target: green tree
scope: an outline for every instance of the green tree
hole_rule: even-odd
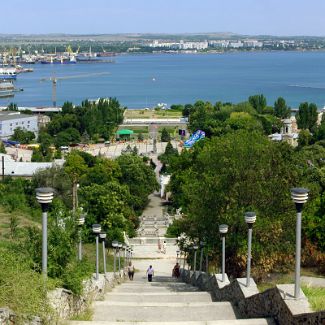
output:
[[[290,262],[287,257],[288,252],[293,252],[293,246],[287,243],[294,243],[294,213],[292,203],[290,199],[290,187],[297,185],[298,175],[292,148],[287,143],[273,143],[259,133],[244,130],[230,132],[223,136],[205,140],[203,146],[197,146],[190,152],[184,152],[172,165],[173,174],[171,182],[172,198],[177,207],[182,207],[185,216],[181,223],[181,232],[185,232],[193,240],[205,239],[211,255],[215,254],[216,247],[220,247],[218,240],[215,235],[218,231],[219,224],[226,223],[231,227],[228,239],[228,271],[235,276],[241,275],[245,268],[246,230],[243,216],[245,211],[255,211],[258,216],[255,228],[256,240],[253,245],[254,269],[258,278],[266,273]],[[220,257],[213,255],[216,259]]]
[[[316,125],[318,117],[317,106],[313,103],[304,102],[299,105],[299,109],[297,113],[296,114],[296,118],[297,124],[299,129],[307,129],[311,132],[314,132]]]
[[[88,213],[87,223],[100,223],[108,235],[108,239],[111,240],[117,239],[123,241],[123,231],[126,231],[130,236],[134,236],[136,227],[138,224],[137,218],[131,206],[132,196],[131,196],[127,185],[122,185],[115,181],[101,185],[95,184],[84,187],[80,190],[82,197],[84,206]]]
[[[11,103],[7,106],[7,110],[10,111],[18,111],[18,107],[17,104],[13,103]]]
[[[262,94],[258,94],[260,95],[256,95],[250,96],[248,100],[249,102],[256,111],[261,114],[266,107],[267,106],[267,102],[265,96]]]
[[[307,129],[303,129],[299,132],[298,143],[299,147],[301,147],[309,145],[311,141],[312,137],[310,131]]]
[[[64,165],[64,169],[65,171],[69,176],[72,182],[72,189],[73,211],[77,210],[76,209],[77,195],[77,185],[81,176],[86,173],[87,167],[87,166],[83,158],[79,155],[77,151],[72,151],[66,158],[65,164]]]
[[[6,150],[3,142],[1,140],[0,143],[0,153],[2,153],[6,154]]]
[[[170,134],[169,133],[167,129],[165,128],[163,128],[161,134],[161,142],[167,142],[171,140]]]
[[[53,138],[46,132],[43,130],[39,133],[38,140],[38,141],[40,145],[40,150],[43,156],[46,157],[50,155],[51,155],[51,151],[50,146],[51,146],[53,142]]]
[[[17,141],[24,144],[29,144],[34,138],[35,140],[35,135],[33,132],[20,128],[22,127],[18,127],[14,129],[14,133],[11,137],[11,140]]]
[[[280,97],[275,101],[274,106],[275,115],[280,118],[283,119],[290,117],[291,113],[291,111],[289,107],[288,107],[284,98]]]
[[[141,157],[130,154],[122,155],[116,159],[116,160],[120,167],[121,171],[121,175],[120,180],[121,184],[125,184],[129,187],[132,199],[132,206],[136,212],[141,212],[146,205],[148,201],[148,195],[158,188],[158,185],[154,171],[147,165],[143,161]]]

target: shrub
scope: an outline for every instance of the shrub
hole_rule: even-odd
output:
[[[22,256],[11,250],[0,248],[0,306],[6,306],[13,310],[17,316],[17,324],[21,324],[34,316],[38,316],[42,318],[42,320],[50,323],[53,316],[53,312],[50,307],[47,298],[47,289],[40,274],[30,269],[28,261]]]

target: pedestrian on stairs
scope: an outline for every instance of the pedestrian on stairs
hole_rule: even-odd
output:
[[[133,267],[132,262],[129,262],[128,270],[128,274],[129,280],[133,281],[134,273],[134,265]]]
[[[161,252],[161,242],[159,237],[158,240],[158,252]]]
[[[166,254],[166,252],[167,244],[165,240],[164,239],[162,246],[162,253]]]
[[[154,270],[152,266],[153,265],[150,265],[146,272],[146,273],[148,277],[148,282],[152,282],[152,278],[154,275]]]

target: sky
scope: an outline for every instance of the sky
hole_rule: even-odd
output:
[[[104,34],[127,33],[193,33],[216,32],[230,32],[249,35],[260,35],[291,36],[295,35],[318,36],[325,36],[325,0],[114,0],[51,0],[11,0],[9,1],[1,1],[0,12],[0,34],[39,34],[54,33],[77,34]]]

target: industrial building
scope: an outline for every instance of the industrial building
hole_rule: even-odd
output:
[[[12,111],[0,111],[0,139],[7,139],[13,135],[15,129],[19,127],[26,130],[34,132],[37,137],[38,133],[38,116],[34,115],[21,114],[20,112]]]

